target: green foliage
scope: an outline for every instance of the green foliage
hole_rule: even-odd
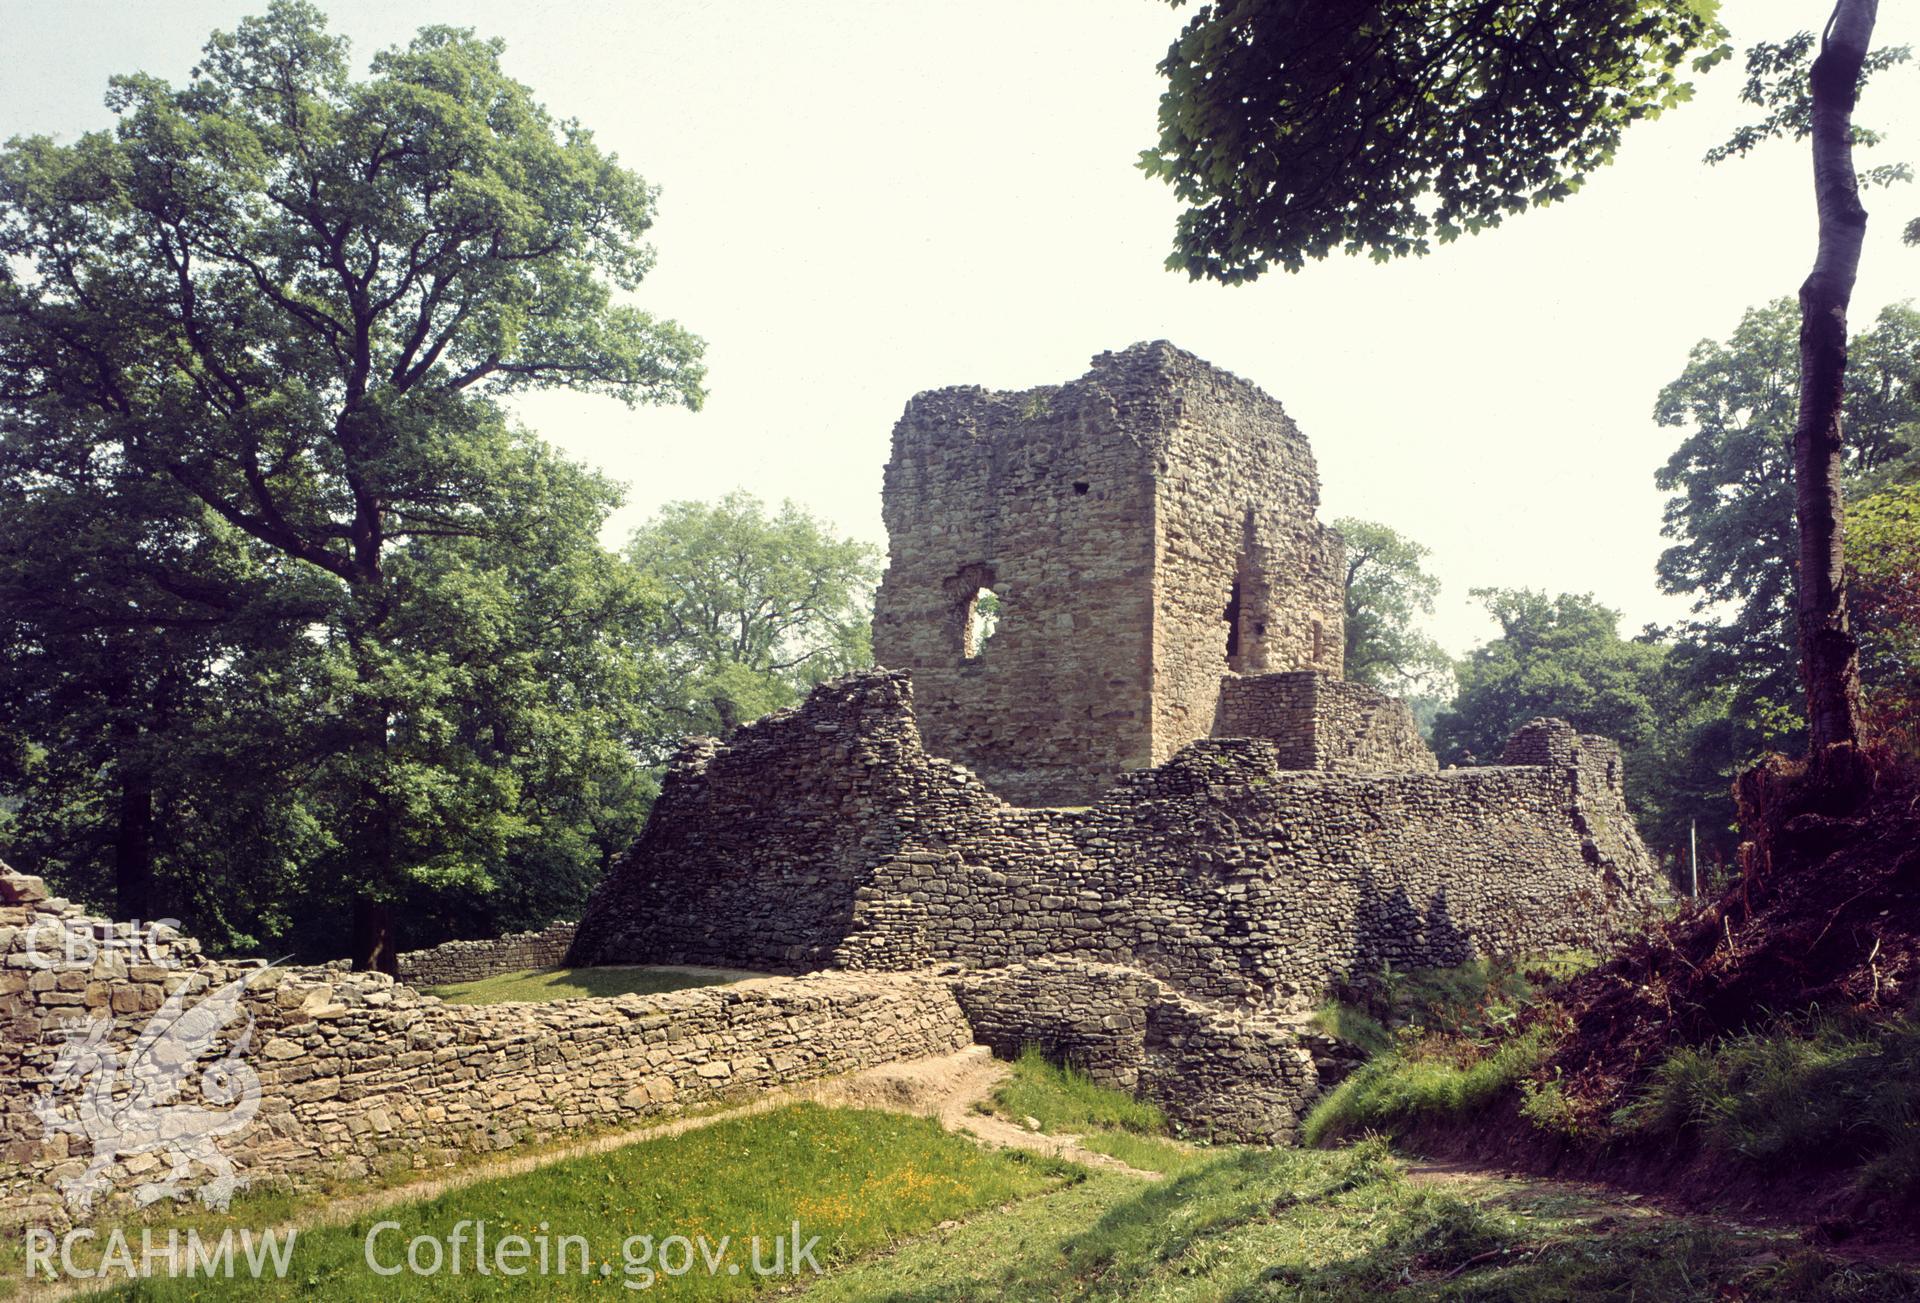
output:
[[[1548,1030],[1536,1026],[1489,1049],[1435,1036],[1369,1061],[1325,1096],[1312,1109],[1301,1131],[1306,1144],[1319,1145],[1372,1130],[1390,1134],[1425,1121],[1462,1118],[1481,1110],[1537,1068],[1552,1050]]]
[[[1437,642],[1417,627],[1420,617],[1431,614],[1441,584],[1423,568],[1430,550],[1379,523],[1350,518],[1337,519],[1334,526],[1344,538],[1347,564],[1345,580],[1345,677],[1402,696],[1445,693],[1451,682],[1451,660]]]
[[[1575,1105],[1558,1082],[1523,1079],[1519,1084],[1521,1096],[1519,1112],[1534,1127],[1545,1132],[1571,1139],[1590,1134],[1591,1127],[1587,1119]]]
[[[1688,431],[1655,480],[1669,494],[1662,533],[1675,541],[1660,557],[1658,574],[1664,591],[1692,595],[1701,618],[1675,630],[1679,673],[1694,695],[1728,694],[1727,712],[1738,727],[1733,746],[1743,760],[1769,749],[1790,750],[1798,745],[1801,726],[1797,636],[1793,610],[1797,535],[1792,484],[1792,443],[1798,403],[1800,313],[1795,301],[1784,299],[1748,311],[1728,340],[1697,343],[1682,375],[1662,390],[1654,412],[1659,423]],[[1920,393],[1914,388],[1920,349],[1920,312],[1902,303],[1884,308],[1873,328],[1856,335],[1849,347],[1846,404],[1846,468],[1854,487],[1868,487],[1899,471],[1920,445]],[[1870,636],[1864,655],[1871,669],[1876,655]]]
[[[1696,1140],[1715,1153],[1769,1174],[1809,1166],[1860,1167],[1865,1186],[1906,1199],[1920,1196],[1920,1024],[1910,1017],[1879,1024],[1819,1015],[1787,1020],[1706,1046],[1676,1048],[1658,1065],[1641,1095],[1617,1112],[1613,1121],[1626,1132],[1647,1138]]]
[[[478,1005],[530,1001],[538,1002],[629,995],[649,995],[731,982],[738,977],[665,968],[619,966],[515,971],[477,980],[432,988],[427,992],[452,1004]]]
[[[1168,1128],[1167,1118],[1157,1106],[1116,1089],[1097,1084],[1081,1070],[1051,1062],[1038,1048],[1026,1047],[1014,1063],[1011,1077],[993,1093],[993,1108],[1013,1121],[1035,1118],[1046,1132],[1075,1133],[1112,1129],[1147,1136],[1166,1135]]]
[[[1362,981],[1349,983],[1348,998],[1332,1002],[1313,1013],[1313,1022],[1320,1031],[1373,1057],[1394,1047],[1397,1036],[1412,1032],[1469,1033],[1485,1025],[1505,1026],[1530,1002],[1540,988],[1594,967],[1599,958],[1586,951],[1566,951],[1519,961],[1504,957],[1478,958],[1454,967],[1396,970],[1389,965]]]
[[[1530,719],[1544,715],[1564,718],[1581,730],[1613,737],[1630,751],[1647,746],[1656,729],[1655,682],[1664,656],[1661,647],[1619,637],[1618,613],[1587,596],[1564,594],[1554,597],[1531,589],[1472,589],[1501,627],[1501,636],[1481,646],[1455,666],[1461,689],[1452,706],[1435,720],[1435,745],[1445,763],[1497,763],[1508,735]]]
[[[633,534],[625,554],[663,598],[661,613],[635,635],[659,648],[663,667],[652,751],[686,733],[724,733],[733,725],[795,702],[813,684],[871,663],[871,606],[878,556],[870,545],[837,536],[828,525],[789,501],[774,515],[754,496],[736,491],[717,503],[673,502]]]
[[[14,535],[81,511],[98,526],[8,575],[7,586],[57,593],[61,577],[96,576],[91,616],[56,602],[9,623],[0,663],[25,741],[2,759],[29,860],[98,900],[106,873],[147,826],[160,899],[218,944],[292,940],[311,953],[339,952],[349,903],[430,907],[437,923],[526,924],[577,908],[611,845],[624,843],[646,798],[644,778],[621,744],[643,672],[612,637],[647,600],[593,539],[616,494],[508,422],[500,397],[553,384],[649,403],[700,403],[700,341],[622,300],[650,268],[654,191],[502,71],[500,44],[440,26],[374,58],[367,80],[351,78],[346,46],[312,4],[279,1],[210,42],[185,89],[139,73],[111,82],[117,127],[72,142],[16,138],[0,152],[0,448],[0,506]]]
[[[1760,42],[1749,48],[1746,57],[1747,78],[1740,98],[1767,111],[1759,123],[1743,124],[1722,144],[1709,150],[1704,160],[1713,164],[1746,154],[1766,140],[1775,138],[1806,139],[1812,132],[1811,68],[1818,48],[1814,33],[1803,30],[1780,42]],[[1876,73],[1910,61],[1910,47],[1898,46],[1869,51],[1860,69],[1856,95]],[[1863,186],[1884,186],[1911,179],[1911,167],[1902,163],[1862,169],[1857,176]],[[1883,142],[1879,132],[1852,122],[1849,135],[1852,146],[1865,149]]]
[[[1868,730],[1920,754],[1920,482],[1893,485],[1855,501],[1849,511],[1848,557],[1850,596],[1860,632]]]
[[[1729,54],[1712,0],[1561,0],[1452,6],[1413,0],[1378,0],[1332,5],[1304,0],[1248,0],[1202,5],[1158,67],[1168,84],[1159,104],[1159,145],[1141,155],[1142,170],[1171,184],[1184,206],[1168,267],[1228,283],[1254,279],[1276,262],[1290,271],[1336,250],[1384,259],[1415,253],[1573,194],[1593,170],[1609,161],[1626,127],[1691,97],[1684,67],[1703,70]]]

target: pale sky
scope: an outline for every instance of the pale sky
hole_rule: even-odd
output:
[[[1281,400],[1315,446],[1325,516],[1376,518],[1429,546],[1445,588],[1432,630],[1458,652],[1492,632],[1466,591],[1479,584],[1590,592],[1624,612],[1627,631],[1685,612],[1654,587],[1661,499],[1650,478],[1680,436],[1651,422],[1652,401],[1701,337],[1725,337],[1746,307],[1795,291],[1813,257],[1813,208],[1805,147],[1776,143],[1748,160],[1706,169],[1699,156],[1744,117],[1737,59],[1704,79],[1697,101],[1628,133],[1618,161],[1571,200],[1412,262],[1331,261],[1236,288],[1191,282],[1163,269],[1176,209],[1169,190],[1133,167],[1155,136],[1156,62],[1187,15],[1156,0],[520,0],[321,0],[360,62],[425,23],[458,23],[506,39],[508,70],[662,189],[657,266],[639,301],[707,339],[711,398],[699,414],[562,394],[531,397],[521,411],[539,433],[630,486],[609,542],[668,499],[716,497],[735,487],[803,503],[847,532],[884,545],[878,492],[892,424],[913,392],[953,383],[1017,389],[1078,377],[1096,352],[1163,337],[1253,381]],[[259,0],[0,0],[0,134],[72,134],[111,122],[100,100],[109,74],[140,69],[181,82],[209,32],[265,7]],[[1853,320],[1920,291],[1920,254],[1897,241],[1920,196],[1910,185],[1866,196],[1872,218]],[[1892,136],[1875,157],[1919,161],[1920,75],[1907,66],[1869,90],[1859,117]],[[1739,46],[1821,22],[1824,4],[1729,0],[1724,13]],[[1920,13],[1885,5],[1880,42],[1920,42]]]

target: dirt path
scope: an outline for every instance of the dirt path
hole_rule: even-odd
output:
[[[1665,1194],[1640,1192],[1594,1180],[1537,1175],[1468,1161],[1403,1159],[1408,1178],[1451,1188],[1474,1202],[1528,1215],[1545,1209],[1583,1221],[1595,1233],[1637,1229],[1661,1220],[1682,1220],[1707,1226],[1738,1237],[1754,1239],[1762,1257],[1789,1241],[1850,1262],[1912,1270],[1920,1267],[1920,1247],[1911,1236],[1865,1236],[1831,1243],[1809,1237],[1806,1220],[1757,1212],[1734,1213]]]
[[[998,1116],[982,1113],[976,1109],[1011,1072],[1006,1064],[994,1059],[986,1046],[973,1046],[956,1054],[882,1067],[799,1090],[798,1094],[822,1103],[889,1110],[936,1118],[947,1130],[966,1133],[988,1148],[1016,1148],[1061,1158],[1093,1168],[1124,1173],[1146,1179],[1159,1179],[1160,1174],[1134,1168],[1113,1157],[1081,1147],[1078,1135],[1041,1133]]]

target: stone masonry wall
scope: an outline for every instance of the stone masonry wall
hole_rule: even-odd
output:
[[[896,426],[882,493],[890,559],[875,602],[874,647],[877,662],[914,673],[927,748],[973,767],[1001,796],[1028,807],[1085,803],[1124,772],[1154,764],[1210,731],[1221,673],[1314,667],[1338,674],[1343,646],[1340,542],[1314,519],[1319,490],[1311,450],[1278,403],[1249,384],[1161,341],[1101,355],[1077,381],[1013,394],[955,387],[917,394]],[[997,631],[979,648],[972,646],[968,612],[983,587],[1001,602]]]
[[[249,1125],[218,1143],[247,1177],[307,1186],[321,1179],[393,1166],[433,1166],[463,1151],[494,1149],[597,1126],[639,1123],[696,1105],[888,1062],[951,1052],[973,1040],[946,980],[925,976],[847,973],[758,980],[651,996],[483,1006],[449,1006],[379,974],[224,964],[204,958],[193,941],[164,931],[152,945],[127,950],[128,931],[48,896],[38,879],[0,874],[0,1123],[0,1226],[62,1223],[71,1216],[58,1183],[81,1175],[102,1146],[84,1136],[46,1131],[36,1104],[78,1105],[96,1087],[127,1083],[123,1064],[58,1076],[68,1034],[113,1017],[105,1049],[122,1053],[182,987],[189,1007],[225,984],[245,978],[239,1007],[211,1053],[220,1054],[253,1021],[238,1078],[257,1077],[262,1100]],[[122,1207],[138,1183],[166,1170],[165,1152],[136,1146],[105,1169],[108,1187],[93,1212]],[[67,931],[121,942],[86,962],[66,963],[59,938]],[[180,1107],[211,1107],[191,1080]],[[144,1134],[135,1113],[114,1124],[131,1135]]]
[[[926,755],[918,740],[906,675],[876,670],[823,684],[800,709],[740,730],[730,744],[692,743],[671,772],[640,843],[590,900],[570,961],[911,969],[948,960],[983,967],[1062,957],[1140,969],[1185,996],[1251,1008],[1304,1006],[1334,981],[1381,968],[1459,963],[1476,951],[1604,944],[1654,898],[1656,876],[1620,796],[1618,751],[1553,722],[1529,746],[1550,761],[1440,772],[1361,775],[1285,770],[1271,740],[1223,739],[1194,743],[1165,765],[1134,773],[1084,811],[1009,807],[965,768]]]
[[[426,949],[404,952],[398,956],[397,965],[400,980],[417,986],[435,986],[476,981],[506,973],[559,966],[569,950],[577,924],[571,921],[558,921],[542,929],[509,934],[493,939],[454,940]]]
[[[1433,771],[1439,766],[1421,736],[1411,710],[1404,702],[1367,687],[1309,670],[1249,677],[1227,676],[1220,683],[1220,704],[1212,726],[1215,738],[1247,737],[1271,739],[1283,768],[1365,773]]]
[[[879,663],[913,670],[922,689],[924,729],[935,751],[975,766],[1013,800],[1040,805],[1085,800],[1122,771],[1151,763],[1152,487],[1147,446],[1158,382],[1109,367],[1069,385],[998,394],[972,386],[917,394],[896,426],[882,494],[890,558],[876,598],[873,641]],[[989,588],[1001,602],[997,629],[973,657],[966,655],[968,611],[978,589]]]
[[[978,1040],[1009,1059],[1028,1046],[1038,1046],[1049,1058],[1073,1064],[1099,1082],[1151,1099],[1183,1130],[1244,1142],[1271,1143],[1293,1139],[1305,1106],[1319,1087],[1318,1067],[1295,1025],[1270,1016],[1238,1016],[1180,995],[1165,984],[1135,969],[1059,959],[966,973],[955,983],[958,997]]]
[[[1155,464],[1153,681],[1153,762],[1165,761],[1190,742],[1210,736],[1223,671],[1249,674],[1314,669],[1339,677],[1344,654],[1344,547],[1337,533],[1315,520],[1320,495],[1315,461],[1307,441],[1278,402],[1250,383],[1164,343],[1128,350],[1157,368],[1165,386]]]

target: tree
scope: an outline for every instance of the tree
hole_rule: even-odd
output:
[[[1798,692],[1799,639],[1794,614],[1796,531],[1792,477],[1797,398],[1799,308],[1789,299],[1748,311],[1729,339],[1696,344],[1683,373],[1662,390],[1654,411],[1659,423],[1691,430],[1656,476],[1657,486],[1673,494],[1665,508],[1663,534],[1676,541],[1661,556],[1657,570],[1664,591],[1694,594],[1700,618],[1677,630],[1679,660],[1701,693],[1730,689],[1735,713],[1753,723],[1756,742],[1777,748],[1799,740],[1805,725]],[[1920,426],[1920,313],[1904,303],[1885,308],[1872,330],[1854,338],[1847,381],[1848,431],[1844,465],[1850,483],[1873,484],[1911,456]]]
[[[767,711],[792,704],[806,687],[871,662],[870,630],[872,591],[877,578],[877,555],[872,546],[836,536],[829,526],[789,501],[774,516],[753,496],[736,490],[717,503],[673,502],[633,534],[625,554],[661,597],[664,606],[658,624],[635,634],[659,649],[667,691],[652,751],[690,732],[722,733]]]
[[[1345,579],[1345,673],[1350,680],[1404,695],[1431,693],[1451,675],[1451,660],[1430,636],[1416,628],[1419,617],[1430,614],[1441,584],[1423,568],[1429,549],[1376,522],[1343,517],[1334,524],[1345,541],[1347,564]]]
[[[286,829],[273,748],[277,732],[255,718],[260,694],[297,646],[297,626],[325,609],[321,593],[270,580],[266,555],[235,530],[194,528],[204,508],[170,480],[140,475],[113,458],[37,459],[58,440],[37,439],[16,428],[0,439],[0,728],[12,745],[0,761],[0,785],[11,807],[9,838],[16,852],[86,898],[113,901],[119,918],[176,917],[192,908],[177,874],[181,852],[209,854],[224,867],[226,841],[204,820],[178,817],[184,809],[247,811],[257,852]],[[236,729],[227,751],[246,755],[245,765],[223,773],[214,798],[194,780],[223,769],[205,750],[204,719],[222,717]]]
[[[1202,7],[1159,66],[1169,83],[1160,103],[1161,143],[1141,156],[1144,170],[1171,183],[1185,204],[1169,266],[1225,282],[1255,279],[1276,260],[1291,271],[1338,248],[1383,259],[1428,251],[1430,232],[1444,241],[1573,192],[1591,168],[1609,159],[1625,127],[1688,97],[1680,65],[1704,71],[1729,53],[1712,4],[1689,0],[1500,0],[1460,5],[1378,0],[1317,4],[1302,0],[1224,0]],[[1766,120],[1742,130],[1711,158],[1746,152],[1762,139],[1782,135],[1811,140],[1819,234],[1815,264],[1801,291],[1800,371],[1794,449],[1797,538],[1796,620],[1812,752],[1817,760],[1856,737],[1857,651],[1845,610],[1840,487],[1847,310],[1866,224],[1852,148],[1872,140],[1851,118],[1863,78],[1905,52],[1874,61],[1869,51],[1879,0],[1837,0],[1817,49],[1811,34],[1749,52],[1747,99],[1770,109]]]
[[[1843,427],[1848,361],[1847,314],[1868,222],[1852,151],[1878,138],[1854,125],[1853,113],[1862,84],[1873,71],[1908,57],[1904,48],[1874,55],[1870,48],[1879,0],[1837,0],[1817,47],[1811,33],[1801,33],[1784,44],[1755,46],[1748,55],[1749,80],[1742,97],[1771,110],[1763,122],[1742,129],[1708,160],[1744,153],[1764,138],[1810,139],[1819,237],[1813,268],[1800,288],[1799,385],[1793,444],[1794,487],[1798,533],[1795,609],[1811,756],[1822,764],[1833,746],[1852,746],[1858,738],[1859,648],[1850,625],[1846,602],[1842,488],[1846,444]],[[1905,175],[1898,167],[1868,174],[1868,181],[1882,183]]]
[[[302,0],[276,0],[266,15],[211,38],[190,86],[177,90],[146,74],[115,78],[108,98],[119,126],[63,146],[42,137],[10,141],[0,160],[0,403],[10,439],[48,440],[42,461],[121,460],[135,474],[166,478],[203,505],[202,532],[215,520],[272,554],[276,571],[324,579],[333,598],[324,623],[337,768],[358,786],[335,804],[342,866],[356,886],[356,963],[392,967],[391,906],[421,874],[433,876],[435,834],[464,778],[427,782],[392,741],[427,714],[421,696],[442,686],[411,671],[405,606],[421,595],[417,556],[462,539],[511,548],[537,533],[544,464],[503,421],[496,399],[519,389],[558,384],[638,402],[700,402],[700,341],[620,300],[647,272],[655,192],[571,122],[557,122],[500,65],[501,46],[456,28],[426,27],[409,45],[378,54],[367,81],[349,77],[346,43]]]
[[[1200,7],[1158,67],[1168,84],[1159,104],[1159,145],[1141,154],[1142,169],[1172,185],[1183,205],[1169,268],[1228,283],[1255,279],[1276,262],[1291,272],[1338,249],[1382,259],[1414,254],[1574,193],[1591,171],[1610,160],[1626,127],[1690,97],[1683,67],[1703,70],[1728,55],[1713,4],[1694,0],[1483,0],[1477,4],[1422,0],[1218,0]]]
[[[1584,595],[1550,595],[1536,590],[1479,588],[1471,590],[1501,627],[1501,635],[1474,650],[1455,667],[1461,690],[1452,705],[1435,720],[1435,744],[1444,762],[1495,764],[1510,733],[1533,717],[1562,717],[1583,731],[1614,737],[1629,751],[1649,745],[1656,728],[1654,679],[1664,658],[1664,649],[1654,644],[1624,640],[1618,634],[1619,613]]]
[[[1865,715],[1871,733],[1920,754],[1920,482],[1893,485],[1857,501],[1851,513],[1850,588],[1856,597],[1861,628]]]

